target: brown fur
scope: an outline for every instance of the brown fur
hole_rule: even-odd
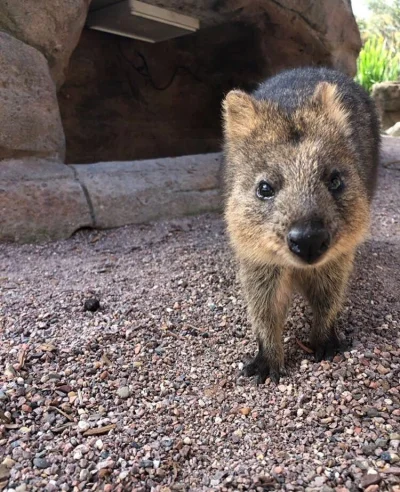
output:
[[[260,383],[268,376],[277,381],[284,368],[282,335],[285,318],[293,291],[301,292],[310,303],[314,314],[311,340],[317,359],[332,357],[340,342],[335,330],[335,321],[341,309],[357,246],[364,241],[369,229],[371,192],[368,181],[375,178],[379,142],[375,131],[376,121],[372,108],[365,106],[364,94],[350,104],[347,92],[358,91],[346,79],[343,86],[317,76],[312,93],[299,97],[290,109],[282,109],[279,98],[256,97],[237,90],[229,92],[223,104],[225,143],[225,185],[226,201],[225,216],[230,239],[240,264],[241,278],[247,300],[249,316],[259,344],[259,354],[243,371],[249,376],[256,375]],[[294,222],[322,218],[333,239],[328,250],[314,266],[304,263],[288,249],[286,239],[288,231]],[[335,200],[326,185],[326,177],[336,167],[345,175],[345,190],[340,198]],[[259,180],[272,182],[277,191],[273,200],[261,201],[254,195]],[[359,141],[354,124],[359,118],[370,119],[370,127],[364,122],[363,136],[367,141]]]

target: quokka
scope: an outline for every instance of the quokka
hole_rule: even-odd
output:
[[[341,344],[334,325],[342,306],[357,247],[364,241],[369,229],[371,201],[375,190],[380,146],[380,125],[373,102],[362,88],[344,74],[327,68],[301,68],[283,72],[265,82],[251,95],[238,90],[229,91],[223,103],[225,216],[228,233],[239,263],[240,275],[251,321],[258,343],[258,355],[242,370],[245,376],[255,376],[257,383],[264,383],[267,377],[276,382],[284,372],[283,328],[292,293],[297,291],[304,295],[313,310],[313,321],[310,340],[317,361],[334,356]]]

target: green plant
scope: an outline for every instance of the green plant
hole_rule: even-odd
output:
[[[371,36],[365,43],[359,55],[357,62],[357,70],[356,81],[368,91],[370,91],[373,84],[380,82],[397,80],[400,74],[400,57],[398,53],[390,49],[382,36]]]

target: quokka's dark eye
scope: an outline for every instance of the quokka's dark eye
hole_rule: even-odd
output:
[[[262,181],[261,180],[257,187],[256,192],[257,197],[262,200],[266,200],[272,198],[275,194],[275,192],[271,185],[266,181]]]
[[[344,187],[344,184],[342,179],[339,173],[337,172],[336,172],[331,175],[330,180],[328,185],[328,189],[333,193],[338,193],[342,191]]]

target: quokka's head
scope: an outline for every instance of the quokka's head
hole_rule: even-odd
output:
[[[352,251],[365,238],[369,223],[369,203],[367,191],[357,171],[356,161],[357,155],[353,144],[348,112],[342,102],[336,86],[322,81],[317,86],[313,95],[294,112],[287,114],[275,102],[257,99],[241,91],[232,91],[226,96],[223,105],[225,144],[225,173],[226,219],[231,240],[238,255],[251,261],[297,267],[317,266],[344,253]]]

